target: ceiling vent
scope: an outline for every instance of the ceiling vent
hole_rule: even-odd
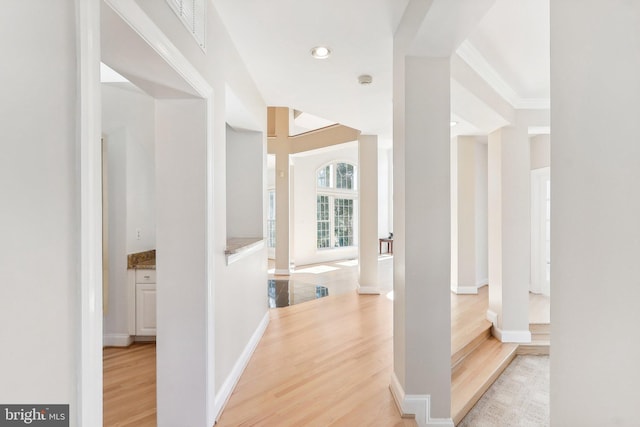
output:
[[[370,75],[363,74],[358,77],[358,80],[359,84],[364,85],[368,85],[372,83],[372,76]]]

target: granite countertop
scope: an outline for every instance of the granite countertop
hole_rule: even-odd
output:
[[[156,249],[137,253],[129,254],[127,257],[127,269],[156,269]]]

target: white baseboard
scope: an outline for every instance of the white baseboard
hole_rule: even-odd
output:
[[[502,330],[494,325],[492,331],[494,336],[499,340],[504,343],[531,343],[531,332],[528,330],[518,330],[512,331],[506,330]]]
[[[126,347],[132,344],[134,340],[134,338],[128,334],[103,334],[103,347]]]
[[[479,288],[484,287],[482,286],[487,286],[489,281],[488,278],[483,278],[485,279],[477,280],[476,283],[476,287]]]
[[[220,388],[220,391],[216,394],[214,404],[214,418],[217,420],[225,406],[259,342],[270,321],[269,312],[266,312],[263,318],[249,340],[242,353],[234,365],[232,370]]]
[[[404,390],[393,371],[391,377],[390,389],[397,405],[401,412],[403,417],[410,415],[414,415],[417,423],[419,427],[454,427],[453,419],[449,418],[431,418],[430,413],[430,395],[409,395],[405,394]]]
[[[135,336],[134,338],[134,342],[146,342],[144,343],[152,342],[156,342],[156,336]]]
[[[376,295],[380,295],[381,291],[379,287],[371,286],[359,286],[357,289],[358,294]]]
[[[478,292],[478,287],[474,286],[455,286],[451,288],[452,292],[459,295],[466,295],[477,294]]]
[[[498,314],[491,310],[487,310],[486,317],[487,320],[492,323],[495,328],[499,327],[498,326]]]

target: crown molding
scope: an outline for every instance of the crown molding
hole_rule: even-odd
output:
[[[456,51],[459,57],[464,61],[493,89],[515,109],[550,109],[550,99],[540,98],[521,98],[517,93],[502,77],[475,47],[471,42],[465,40]]]

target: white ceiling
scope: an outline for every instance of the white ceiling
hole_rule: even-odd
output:
[[[214,5],[222,17],[242,57],[268,105],[289,107],[358,129],[367,134],[377,134],[383,143],[390,143],[392,132],[392,73],[393,35],[410,0],[333,0],[313,1],[285,0],[214,0]],[[461,58],[513,107],[532,106],[539,108],[549,108],[549,0],[434,0],[430,14],[418,34],[412,51],[438,51],[455,49],[463,40]],[[452,117],[461,124],[452,129],[453,134],[485,134],[506,123],[492,105],[477,95],[468,82],[452,83]],[[332,54],[328,60],[317,60],[311,57],[309,49],[318,45],[331,46]],[[357,79],[360,74],[373,75],[373,83],[365,86],[359,84]]]

